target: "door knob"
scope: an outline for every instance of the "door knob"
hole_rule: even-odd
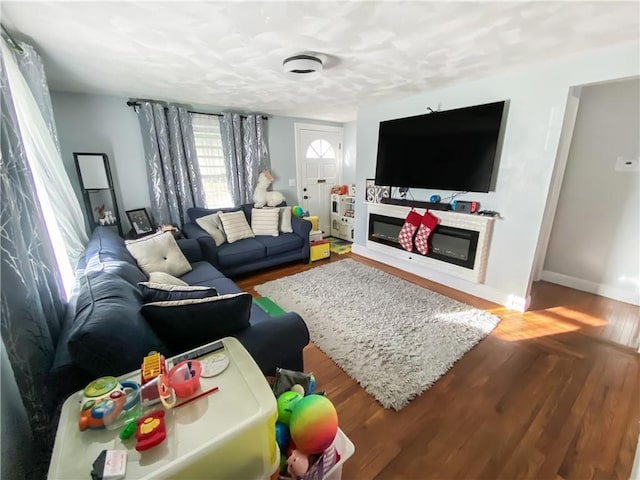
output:
[[[303,195],[303,199],[308,199],[309,197],[305,195],[304,197]]]

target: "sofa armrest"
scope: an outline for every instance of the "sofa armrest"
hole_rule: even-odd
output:
[[[189,263],[199,262],[203,260],[203,256],[201,248],[199,242],[195,239],[178,239],[177,242],[180,249],[187,259]]]
[[[265,375],[274,375],[277,367],[286,367],[286,361],[297,356],[301,356],[303,348],[310,342],[309,332],[303,319],[296,312],[290,312],[254,323],[248,328],[234,335],[243,345],[252,356]]]
[[[311,222],[304,220],[301,217],[293,216],[292,215],[291,222],[294,233],[306,240],[307,245],[309,242],[309,235],[311,231],[312,226]]]
[[[201,249],[203,259],[215,266],[218,266],[217,257],[217,247],[212,237],[204,230],[195,223],[184,223],[182,230],[183,235],[190,239],[196,239]]]

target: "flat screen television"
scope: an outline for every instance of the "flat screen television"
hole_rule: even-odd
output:
[[[493,103],[380,122],[375,180],[377,185],[458,191],[487,192],[492,188],[492,177],[497,161],[498,143],[506,101]]]

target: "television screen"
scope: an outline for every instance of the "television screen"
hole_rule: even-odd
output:
[[[380,122],[377,160],[375,180],[377,185],[460,191],[488,192],[491,187],[492,176],[497,157],[496,155],[505,101]]]

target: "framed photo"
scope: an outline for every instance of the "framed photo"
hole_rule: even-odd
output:
[[[136,236],[140,236],[155,232],[151,221],[149,216],[145,208],[140,208],[142,209],[129,210],[125,212],[133,229],[136,235]]]
[[[390,198],[391,187],[389,186],[375,186],[376,192],[376,203],[381,203],[383,199]]]
[[[381,203],[382,199],[390,197],[391,190],[391,186],[383,186],[375,185],[375,179],[366,179],[365,182],[366,197],[366,201],[370,203]]]
[[[366,179],[365,182],[365,198],[368,203],[376,203],[375,179]]]

